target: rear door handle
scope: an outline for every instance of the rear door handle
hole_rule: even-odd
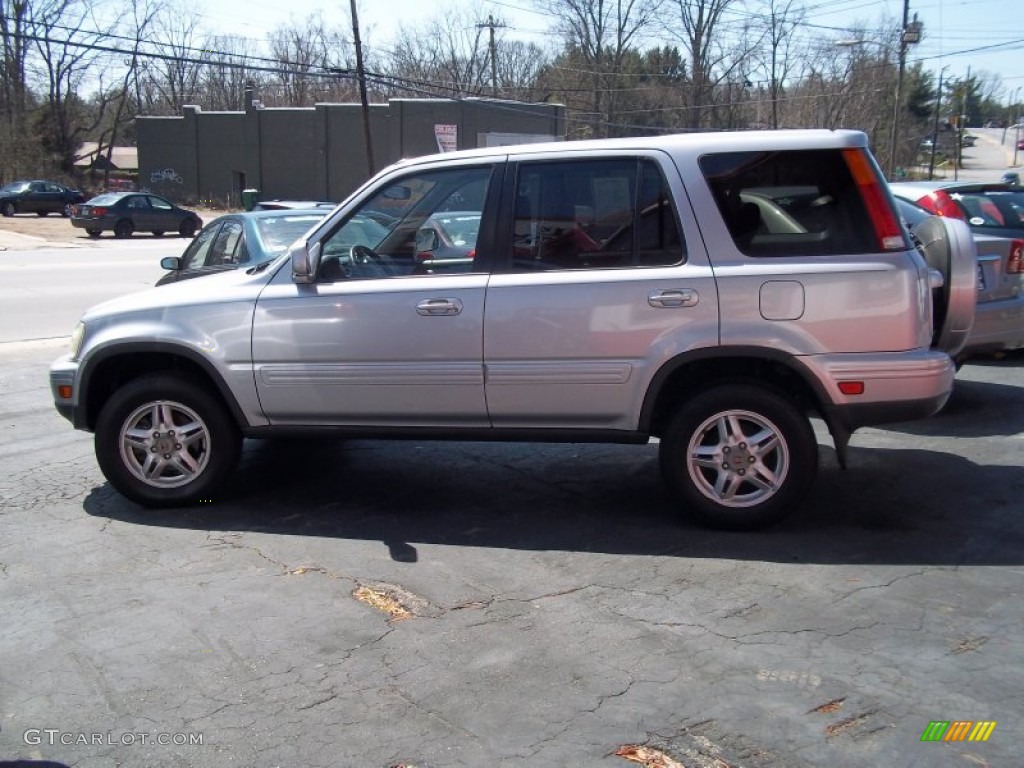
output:
[[[648,302],[652,307],[661,308],[691,307],[697,305],[699,297],[697,291],[693,289],[686,288],[682,289],[664,289],[651,292],[648,296]]]
[[[417,313],[422,316],[446,316],[457,315],[461,313],[463,308],[462,302],[456,298],[436,298],[432,299],[426,299],[417,303],[416,308]]]

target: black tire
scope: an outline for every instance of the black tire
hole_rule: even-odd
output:
[[[121,220],[115,225],[114,232],[115,237],[121,239],[131,237],[134,231],[134,226],[130,220]]]
[[[40,210],[42,211],[37,211],[36,213],[38,217],[45,217],[49,215],[49,211],[44,211]]]
[[[17,209],[14,203],[9,201],[4,203],[0,208],[0,213],[5,217],[11,217],[15,215]]]
[[[73,204],[69,203],[64,205],[61,211],[62,217],[67,218],[71,218],[73,211]]]
[[[97,238],[101,236],[102,230],[98,229],[90,228],[85,230],[88,235],[93,238]]]
[[[165,234],[163,230],[155,230],[151,233],[156,237],[161,237]]]
[[[194,221],[190,219],[186,219],[181,222],[178,231],[180,236],[183,237],[190,238],[194,236],[196,231],[196,225]]]
[[[115,392],[102,408],[96,426],[94,445],[99,466],[111,485],[126,497],[144,506],[153,508],[183,506],[208,498],[236,466],[241,446],[240,433],[225,407],[215,396],[175,374],[155,374],[133,380]]]
[[[765,526],[781,519],[796,509],[815,478],[818,458],[817,443],[809,420],[789,399],[779,392],[754,385],[729,383],[716,386],[695,396],[680,407],[661,440],[660,461],[663,476],[691,516],[710,527],[729,529],[747,529]]]

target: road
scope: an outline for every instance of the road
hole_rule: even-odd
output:
[[[0,250],[0,301],[5,309],[0,316],[0,343],[67,336],[85,309],[104,300],[152,286],[163,272],[159,266],[160,258],[181,254],[185,242],[177,238],[169,239],[134,238],[124,241],[105,239],[97,245],[74,247],[43,247],[30,250]]]
[[[1015,154],[1018,165],[1014,166],[1016,135],[1015,130],[972,128],[968,131],[979,138],[973,147],[963,149],[962,167],[954,173],[952,169],[940,168],[936,178],[956,179],[968,181],[998,182],[1003,172],[1007,170],[1022,171],[1020,164],[1024,164],[1024,151]]]

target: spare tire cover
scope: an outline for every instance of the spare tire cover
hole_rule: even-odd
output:
[[[933,291],[934,346],[953,357],[964,348],[973,326],[977,299],[976,276],[977,253],[972,233],[966,222],[941,216],[930,216],[914,228],[914,234],[920,242],[928,265],[942,274],[943,286]]]

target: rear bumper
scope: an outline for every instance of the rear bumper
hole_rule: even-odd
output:
[[[962,358],[975,354],[1016,349],[1024,347],[1024,294],[1011,298],[979,303],[976,308],[974,325],[964,348],[957,357]]]
[[[862,426],[925,418],[938,412],[947,401],[952,390],[955,373],[954,363],[944,352],[933,350],[915,350],[900,353],[850,354],[823,355],[801,358],[818,378],[828,395],[828,402],[824,407],[827,416],[850,432]],[[857,383],[863,386],[862,394],[845,394],[839,386]]]

